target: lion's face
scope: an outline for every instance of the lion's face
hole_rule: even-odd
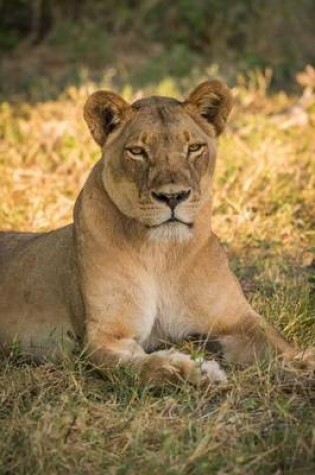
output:
[[[113,93],[99,91],[89,98],[85,108],[85,117],[95,139],[102,147],[104,164],[102,178],[105,189],[113,202],[124,215],[137,221],[148,230],[150,236],[159,239],[167,239],[171,238],[186,239],[191,235],[196,217],[202,206],[210,198],[212,174],[214,170],[216,147],[216,137],[223,129],[225,121],[231,107],[231,96],[229,90],[218,81],[202,83],[190,96],[187,101],[181,102],[168,98],[155,96],[139,100],[130,105]]]

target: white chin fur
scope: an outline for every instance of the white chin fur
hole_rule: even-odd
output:
[[[149,239],[153,241],[166,242],[170,241],[183,242],[188,241],[192,236],[192,230],[187,226],[183,224],[177,223],[170,223],[166,224],[163,224],[157,227],[150,229],[148,233]]]

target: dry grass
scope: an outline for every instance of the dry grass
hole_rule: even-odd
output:
[[[158,392],[141,387],[132,375],[117,370],[103,380],[90,369],[82,358],[74,358],[58,366],[46,365],[40,367],[24,366],[13,360],[2,360],[0,376],[0,474],[65,474],[208,474],[310,474],[315,472],[314,381],[305,377],[284,378],[274,365],[246,369],[228,367],[229,385],[225,388],[195,389],[184,384],[180,387],[166,388]],[[314,279],[313,273],[315,180],[314,169],[315,135],[315,95],[310,85],[302,98],[288,97],[284,92],[269,96],[265,80],[261,75],[253,75],[250,83],[235,86],[236,107],[227,131],[221,142],[216,179],[214,229],[226,245],[232,264],[254,306],[296,343],[303,347],[315,344]],[[22,230],[47,230],[69,222],[75,198],[98,155],[81,117],[82,105],[93,84],[88,84],[80,89],[70,88],[56,102],[0,104],[0,169],[1,183],[0,228]],[[176,92],[176,84],[167,79],[157,89],[164,94]],[[133,91],[127,86],[123,92],[127,98],[152,91]]]

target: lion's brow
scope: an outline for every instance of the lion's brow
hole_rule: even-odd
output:
[[[169,129],[170,126],[179,123],[179,116],[176,114],[174,114],[174,107],[170,107],[162,105],[163,106],[159,105],[160,106],[154,107],[156,116],[160,123],[163,129]]]
[[[157,115],[163,126],[164,125],[168,122],[168,114],[166,108],[161,106],[156,108]]]

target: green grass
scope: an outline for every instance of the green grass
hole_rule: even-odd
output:
[[[177,388],[165,388],[155,392],[143,387],[123,372],[109,375],[108,379],[101,379],[82,362],[69,363],[59,367],[53,366],[32,367],[3,362],[1,369],[1,384],[4,388],[1,397],[1,424],[0,435],[1,473],[77,473],[162,474],[255,473],[259,474],[274,473],[312,474],[315,467],[313,456],[314,448],[314,389],[310,380],[295,378],[288,382],[273,368],[229,369],[230,382],[226,388],[195,389],[184,384]]]
[[[186,384],[154,390],[141,386],[136,377],[122,370],[112,371],[103,379],[80,357],[67,358],[60,365],[48,364],[37,367],[23,364],[13,356],[0,361],[0,474],[7,474],[156,474],[278,474],[312,474],[315,470],[315,410],[315,383],[311,377],[284,373],[274,364],[245,368],[226,365],[229,381],[227,386],[197,389]],[[213,227],[226,247],[232,265],[254,307],[294,342],[304,348],[315,345],[314,274],[314,212],[315,192],[313,155],[314,151],[315,95],[312,89],[307,103],[281,92],[270,96],[264,76],[253,74],[249,83],[241,80],[234,88],[235,110],[220,144],[216,176]],[[82,118],[82,104],[96,84],[85,81],[81,88],[69,87],[56,101],[0,103],[0,171],[1,181],[0,228],[20,230],[47,230],[66,224],[71,220],[74,201],[98,154]],[[121,90],[127,99],[147,93],[176,94],[187,92],[192,80],[179,84],[168,77],[155,86],[137,90],[132,82],[123,84]],[[183,351],[197,351],[191,342],[182,345]],[[96,86],[112,87],[107,78]]]

